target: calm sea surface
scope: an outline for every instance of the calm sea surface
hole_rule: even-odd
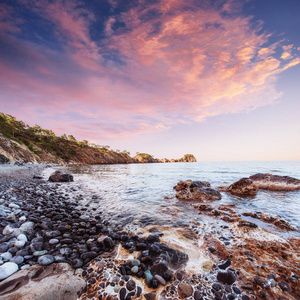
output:
[[[139,221],[142,225],[151,222],[163,224],[168,223],[178,224],[199,219],[199,213],[187,203],[176,199],[173,187],[180,180],[190,179],[210,182],[213,188],[223,185],[228,185],[244,177],[248,177],[257,173],[269,173],[279,175],[286,175],[300,179],[300,162],[198,162],[196,163],[135,164],[123,165],[101,165],[73,167],[68,167],[68,171],[74,175],[75,184],[81,185],[82,204],[92,211],[103,211],[109,218],[125,222],[133,219]],[[216,204],[235,204],[238,208],[239,213],[246,211],[257,211],[279,215],[296,227],[300,229],[300,191],[290,192],[277,192],[260,190],[254,198],[244,198],[235,196],[222,192],[222,200],[212,202]]]

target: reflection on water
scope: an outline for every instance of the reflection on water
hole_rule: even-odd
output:
[[[257,173],[273,173],[300,178],[300,162],[200,162],[198,163],[139,164],[117,165],[74,166],[67,169],[74,175],[75,183],[82,186],[82,197],[86,206],[90,209],[99,210],[114,218],[121,218],[125,223],[127,218],[139,217],[146,226],[150,221],[163,224],[172,224],[198,218],[198,213],[189,205],[174,198],[175,193],[173,187],[180,180],[190,179],[194,180],[209,181],[214,188],[232,183],[243,177],[248,177]],[[216,203],[221,204],[234,204],[240,208],[239,212],[247,210],[277,214],[285,219],[300,229],[300,191],[290,192],[277,192],[260,190],[254,198],[243,198],[222,192],[222,199]],[[166,196],[172,199],[165,199]]]

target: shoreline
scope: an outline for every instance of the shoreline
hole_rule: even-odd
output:
[[[271,297],[275,299],[296,299],[300,294],[299,287],[299,248],[300,244],[297,238],[286,240],[259,228],[248,226],[239,227],[234,222],[210,228],[203,224],[190,224],[189,228],[166,228],[150,225],[128,233],[126,228],[113,231],[106,220],[102,220],[100,215],[87,217],[84,210],[76,209],[81,199],[71,199],[70,190],[77,188],[71,184],[48,183],[40,179],[31,179],[35,175],[39,175],[46,166],[36,168],[32,167],[16,167],[5,175],[6,179],[1,176],[1,204],[8,208],[13,203],[20,206],[11,209],[22,209],[16,214],[17,218],[6,222],[20,226],[30,220],[35,224],[35,234],[31,237],[28,233],[28,241],[23,247],[30,247],[37,232],[44,238],[43,242],[48,249],[46,255],[53,255],[61,249],[74,248],[76,252],[60,254],[70,264],[77,267],[76,274],[88,284],[79,299],[98,299],[100,295],[107,299],[119,299],[121,289],[126,287],[124,294],[133,299],[138,298],[138,290],[147,299],[169,299],[182,298],[183,293],[187,293],[196,300],[201,299],[253,299],[254,295],[260,299]],[[142,252],[150,249],[155,243],[162,253],[170,255],[175,253],[179,258],[189,245],[188,261],[183,260],[178,266],[172,265],[170,261],[166,261],[172,279],[166,285],[160,284],[160,288],[149,288],[144,279],[132,273],[121,274],[119,268],[125,264],[129,269],[132,258],[143,259]],[[58,236],[47,236],[46,232],[54,231],[61,225],[66,226]],[[53,209],[56,213],[51,215],[52,228],[45,229],[41,224],[45,225],[49,221],[47,216]],[[52,246],[48,242],[52,239],[58,239],[60,246]],[[34,266],[38,258],[31,257],[25,260]],[[29,210],[27,198],[29,198],[36,210]],[[5,216],[1,218],[1,234],[4,229]],[[80,245],[87,245],[85,252],[79,253]],[[23,212],[27,220],[22,222],[18,219]],[[0,299],[9,299],[9,294],[0,295]],[[65,189],[65,193],[58,192],[57,186]],[[151,243],[147,240],[149,236],[156,236]],[[138,244],[146,244],[146,249],[139,248]],[[151,261],[161,256],[150,255]],[[0,282],[0,286],[6,281],[9,277]],[[131,286],[135,281],[135,287],[130,291]],[[65,261],[54,260],[55,263],[61,263]],[[81,256],[89,252],[95,252],[87,255]],[[149,263],[148,268],[154,267]],[[84,234],[79,236],[78,231]],[[104,282],[103,287],[98,285]],[[81,259],[83,264],[79,267]],[[134,291],[135,295],[129,295]]]

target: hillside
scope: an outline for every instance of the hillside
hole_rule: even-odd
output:
[[[25,162],[69,164],[99,164],[134,163],[137,161],[130,157],[127,151],[120,152],[120,153],[110,150],[108,146],[90,145],[87,140],[81,141],[77,141],[72,135],[66,136],[65,134],[61,136],[56,136],[53,131],[44,129],[37,125],[32,127],[25,124],[21,121],[16,120],[13,116],[0,113],[0,154],[4,163],[6,158],[13,162],[21,160]]]
[[[30,127],[23,122],[8,114],[0,113],[0,163],[23,161],[26,162],[40,163],[71,164],[116,164],[139,163],[179,162],[191,162],[196,161],[195,157],[190,154],[186,154],[182,159],[155,159],[152,155],[144,153],[138,153],[134,158],[130,157],[130,153],[126,150],[122,152],[110,150],[108,146],[103,146],[91,144],[86,140],[81,141],[77,141],[73,135],[68,135],[56,136],[52,130],[44,129],[37,125]]]

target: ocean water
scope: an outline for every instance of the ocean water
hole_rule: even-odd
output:
[[[159,225],[170,224],[174,226],[183,226],[191,221],[201,221],[202,216],[188,202],[176,199],[174,187],[179,180],[191,179],[210,182],[213,188],[230,184],[244,177],[248,177],[257,173],[269,173],[279,175],[286,175],[300,179],[300,162],[199,162],[195,163],[136,164],[79,166],[68,167],[67,171],[74,175],[74,184],[80,186],[80,203],[90,212],[96,214],[101,212],[109,220],[125,224],[134,220],[144,227],[150,223]],[[222,200],[209,202],[214,205],[225,204],[235,204],[239,213],[250,211],[270,213],[280,216],[296,228],[300,229],[300,191],[283,192],[260,190],[256,196],[243,198],[222,192]],[[48,174],[52,170],[47,170]]]

